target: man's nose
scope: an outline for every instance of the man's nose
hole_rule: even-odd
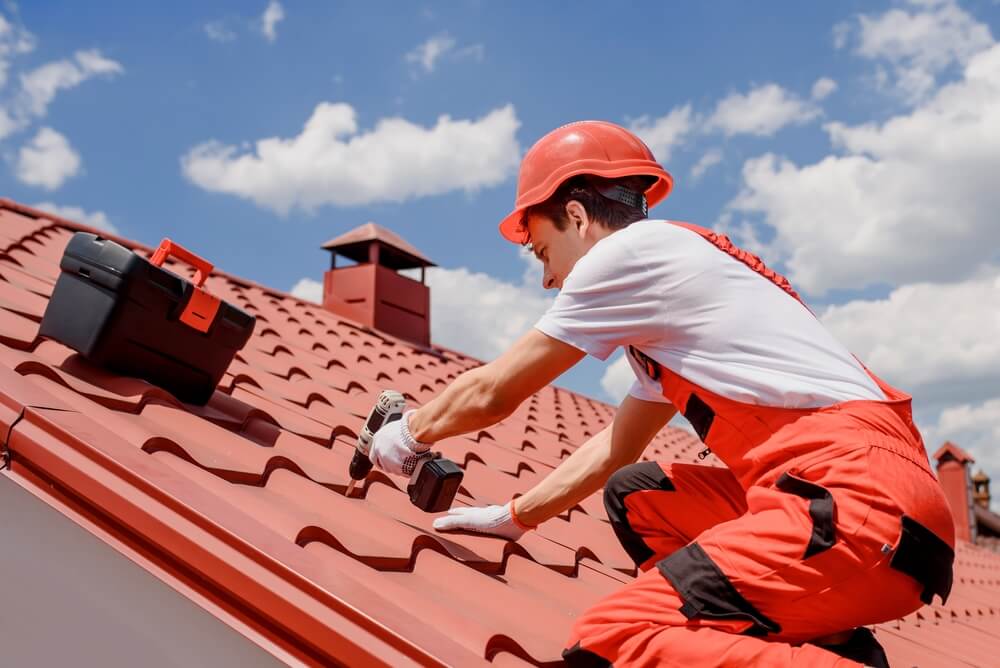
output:
[[[550,273],[546,272],[543,276],[543,289],[551,289],[556,287],[556,280],[554,276]]]

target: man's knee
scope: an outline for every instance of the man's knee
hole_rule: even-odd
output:
[[[625,498],[634,492],[655,490],[668,491],[674,491],[674,486],[659,464],[652,462],[641,462],[622,467],[609,477],[604,489],[604,504],[610,521],[614,524],[618,522],[627,522],[626,517]]]
[[[611,525],[623,547],[638,567],[653,556],[653,551],[646,545],[641,536],[631,527],[624,499],[631,494],[644,491],[674,491],[675,487],[658,463],[652,462],[641,462],[622,467],[609,478],[604,489],[604,503]]]

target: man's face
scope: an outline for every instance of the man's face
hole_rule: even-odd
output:
[[[550,218],[533,213],[527,222],[532,251],[543,265],[543,288],[548,289],[561,289],[563,282],[577,262],[587,251],[594,241],[587,242],[586,227],[582,230],[571,221],[565,230],[558,230]]]

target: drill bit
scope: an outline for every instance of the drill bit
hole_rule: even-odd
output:
[[[375,434],[385,423],[401,418],[405,405],[405,400],[402,394],[391,390],[384,390],[379,396],[367,419],[358,434],[356,448],[349,467],[349,475],[351,480],[345,491],[345,496],[351,496],[358,482],[364,480],[371,471],[373,464],[369,457],[370,448]]]

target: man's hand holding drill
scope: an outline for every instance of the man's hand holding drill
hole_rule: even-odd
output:
[[[404,413],[401,419],[387,423],[375,433],[369,455],[374,465],[386,472],[392,474],[409,476],[413,471],[420,456],[428,451],[433,444],[417,442],[409,430],[409,417],[416,411],[410,410]]]

